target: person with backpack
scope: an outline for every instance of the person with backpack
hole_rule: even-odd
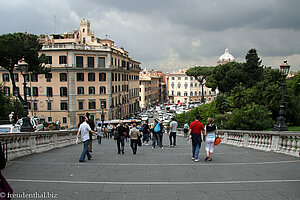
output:
[[[205,142],[206,156],[205,161],[212,161],[212,156],[214,149],[214,145],[215,139],[218,134],[218,130],[216,125],[214,123],[214,119],[210,117],[209,116],[207,123],[207,124],[204,129],[205,129],[204,138],[205,138]]]
[[[162,122],[158,121],[158,119],[155,119],[154,122],[153,134],[153,138],[152,149],[154,149],[156,145],[156,141],[157,142],[157,146],[158,146],[163,149],[162,144],[160,140],[161,140],[160,134],[162,134],[162,132],[163,128],[161,123]]]
[[[126,129],[123,125],[123,122],[120,122],[116,129],[116,135],[117,145],[118,153],[119,155],[122,151],[122,154],[124,154],[125,144],[125,138],[127,134]]]
[[[203,124],[199,121],[200,117],[199,114],[196,114],[195,119],[190,125],[190,130],[187,138],[189,141],[190,134],[192,137],[192,160],[196,161],[194,162],[199,162],[199,151],[201,147],[202,140],[201,136],[201,132],[203,135],[204,128]]]

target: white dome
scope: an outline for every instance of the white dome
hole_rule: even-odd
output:
[[[228,49],[225,49],[225,53],[219,57],[219,62],[234,62],[235,60],[235,58],[230,54]]]

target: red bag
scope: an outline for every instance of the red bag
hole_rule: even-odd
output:
[[[221,138],[220,137],[216,137],[214,144],[215,145],[217,145],[221,143]]]

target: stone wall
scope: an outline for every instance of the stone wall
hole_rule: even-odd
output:
[[[75,144],[75,140],[77,131],[43,131],[45,132],[18,133],[0,134],[0,140],[3,145],[7,142],[7,159],[10,160],[23,156],[31,154],[44,152],[53,149]]]

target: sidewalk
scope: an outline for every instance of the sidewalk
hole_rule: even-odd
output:
[[[164,149],[156,148],[152,150],[150,145],[139,148],[136,155],[132,154],[129,141],[125,145],[125,154],[118,155],[115,142],[111,139],[103,139],[100,146],[95,139],[93,143],[93,160],[82,163],[78,162],[82,148],[82,144],[75,145],[25,157],[10,161],[2,173],[14,189],[14,193],[19,194],[23,192],[27,194],[49,192],[57,195],[57,199],[130,199],[156,200],[163,199],[169,200],[209,199],[300,199],[300,159],[286,155],[241,148],[222,144],[216,147],[213,162],[204,162],[204,142],[200,152],[200,163],[191,161],[191,147],[184,138],[178,137],[177,148],[169,148],[168,139],[165,134],[164,139]]]

